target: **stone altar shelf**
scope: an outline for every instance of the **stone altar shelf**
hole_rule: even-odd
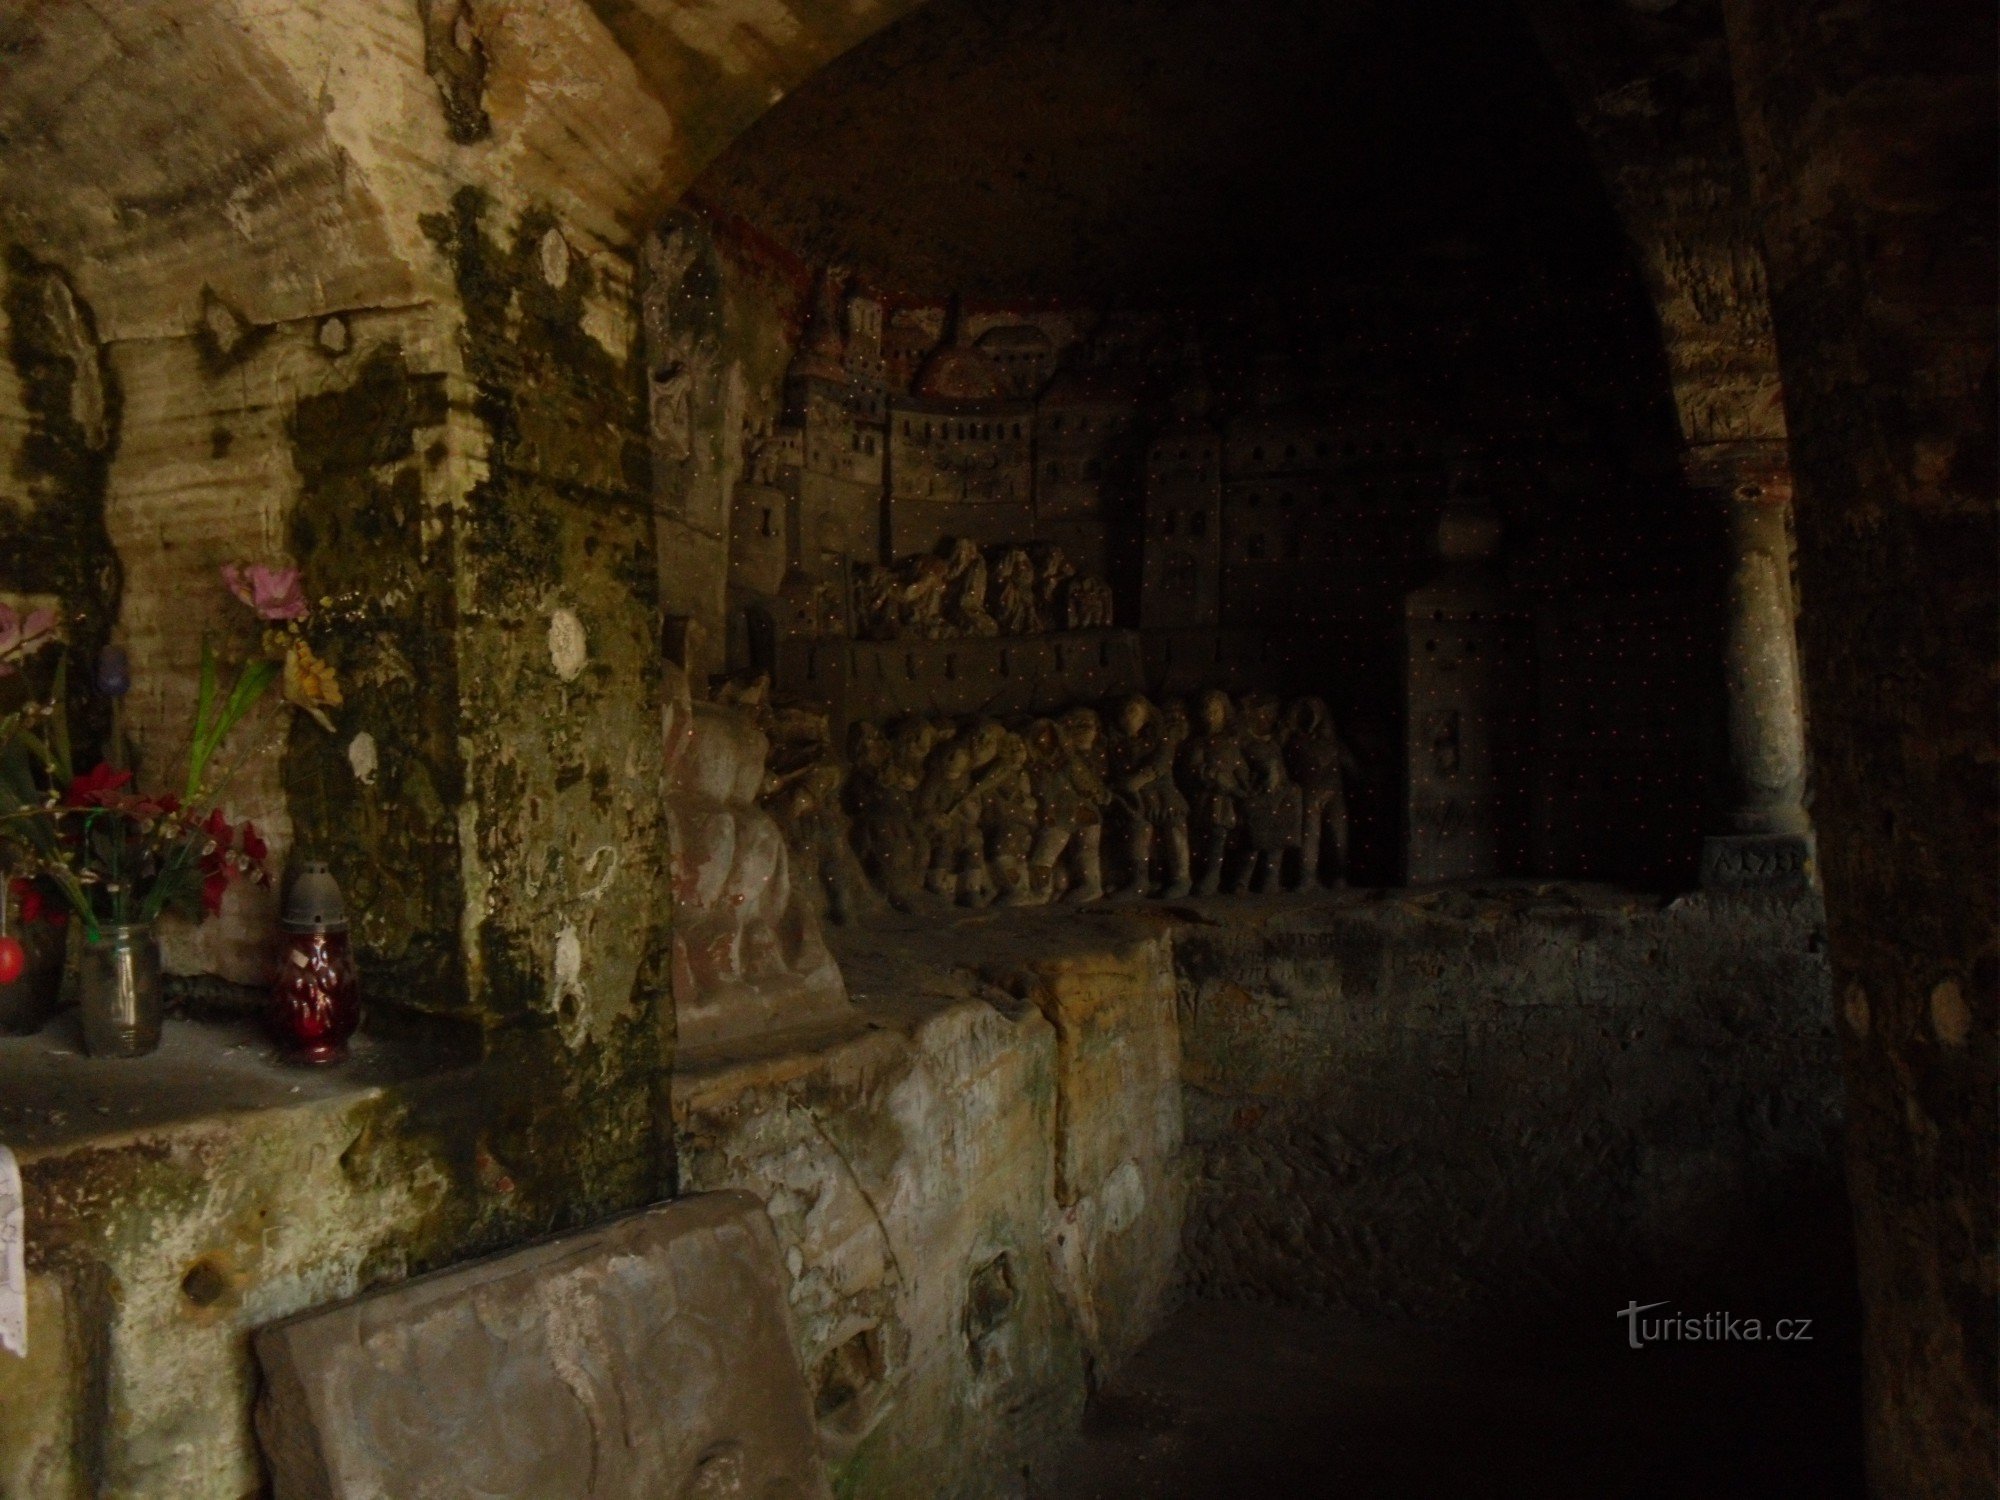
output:
[[[77,1012],[70,1007],[31,1035],[0,1037],[0,1143],[11,1148],[24,1165],[77,1149],[118,1147],[141,1135],[238,1116],[373,1095],[394,1083],[472,1063],[476,1059],[443,1039],[385,1041],[362,1033],[353,1038],[348,1062],[334,1069],[310,1069],[285,1065],[261,1026],[250,1020],[213,1022],[167,1019],[158,1051],[140,1059],[93,1058],[84,1052]]]

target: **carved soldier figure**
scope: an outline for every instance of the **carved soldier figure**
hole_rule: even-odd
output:
[[[1059,869],[1067,855],[1071,878],[1065,898],[1077,902],[1097,899],[1103,895],[1101,864],[1101,806],[1108,796],[1098,761],[1098,721],[1091,709],[1079,708],[1066,713],[1061,721],[1035,720],[1024,736],[1028,747],[1030,784],[1036,803],[1036,835],[1029,856],[1029,897],[1038,905],[1064,893],[1058,885]]]
[[[1193,888],[1196,895],[1211,895],[1220,888],[1235,832],[1242,819],[1242,804],[1249,792],[1249,767],[1238,736],[1231,727],[1231,704],[1225,692],[1209,689],[1196,699],[1196,728],[1181,748],[1177,765],[1180,782],[1188,795],[1193,835],[1198,845],[1198,871]]]
[[[1073,880],[1066,899],[1076,902],[1097,900],[1104,894],[1101,859],[1102,810],[1110,798],[1101,722],[1095,710],[1079,706],[1066,712],[1058,722],[1066,755],[1066,769],[1075,801],[1077,824],[1070,848]]]
[[[1069,796],[1065,749],[1061,732],[1053,720],[1043,718],[1032,721],[1021,734],[1028,751],[1027,772],[1036,810],[1036,824],[1028,861],[1028,887],[1021,904],[1047,904],[1056,894],[1057,865],[1074,837],[1075,822]]]
[[[851,837],[864,870],[897,910],[908,911],[923,881],[929,850],[916,816],[914,798],[920,784],[924,759],[931,747],[929,725],[917,717],[904,724],[893,745],[873,723],[857,722],[850,734],[851,773],[847,791],[847,807],[852,816]]]
[[[945,555],[946,578],[944,608],[946,621],[952,632],[969,636],[991,636],[1000,633],[1000,627],[987,609],[988,573],[986,562],[977,545],[970,540],[961,538],[952,543]]]
[[[1028,552],[1020,547],[1006,547],[999,552],[995,562],[991,595],[994,615],[1002,632],[1009,634],[1037,633],[1046,627],[1036,600],[1036,576],[1034,564]]]
[[[863,562],[857,565],[853,574],[856,635],[864,639],[883,640],[895,639],[900,632],[900,584],[893,571],[884,565]]]
[[[1069,582],[1066,598],[1066,625],[1072,630],[1109,629],[1113,622],[1113,595],[1109,584],[1103,578],[1080,576]]]
[[[898,603],[899,634],[920,639],[939,639],[951,634],[944,617],[945,594],[949,581],[949,569],[944,559],[931,555],[923,555],[912,559],[906,564],[900,584]]]
[[[1114,732],[1107,747],[1111,805],[1119,810],[1125,854],[1131,868],[1130,883],[1124,889],[1135,894],[1149,894],[1152,876],[1151,867],[1156,838],[1165,841],[1168,868],[1166,883],[1160,894],[1171,899],[1187,895],[1190,887],[1189,808],[1175,781],[1174,770],[1180,739],[1149,700],[1137,695],[1120,702],[1115,711]]]
[[[842,809],[843,768],[833,759],[821,759],[789,773],[772,775],[767,783],[766,804],[785,837],[793,859],[794,872],[806,876],[805,886],[822,914],[832,923],[843,924],[853,919],[862,905],[864,888],[855,878],[855,856],[850,850]]]
[[[1293,704],[1287,715],[1285,749],[1287,768],[1302,792],[1302,835],[1298,882],[1302,887],[1322,884],[1338,887],[1347,882],[1348,816],[1344,777],[1359,774],[1359,763],[1339,738],[1326,703],[1310,696]]]
[[[1028,866],[1036,825],[1036,805],[1027,770],[1028,750],[1022,739],[996,720],[984,720],[974,725],[967,735],[973,779],[970,795],[977,805],[981,842],[990,889],[1001,904],[1021,904],[1029,894]]]
[[[916,809],[930,844],[924,887],[933,894],[972,905],[984,905],[992,896],[985,866],[979,799],[974,795],[971,749],[963,736],[940,743],[929,756],[922,785],[916,797]]]
[[[1036,568],[1036,602],[1040,629],[1053,629],[1065,624],[1068,618],[1069,592],[1077,571],[1059,546],[1042,543]]]
[[[1261,895],[1275,888],[1286,874],[1289,858],[1300,848],[1302,808],[1301,788],[1288,775],[1280,731],[1281,705],[1267,694],[1245,695],[1238,713],[1243,753],[1249,769],[1248,790],[1243,807],[1244,867],[1229,884]]]

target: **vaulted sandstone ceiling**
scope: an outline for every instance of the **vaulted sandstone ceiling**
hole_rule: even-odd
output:
[[[1325,5],[1283,0],[1247,11],[1224,0],[1117,0],[1087,7],[1047,0],[936,0],[814,77],[752,128],[697,185],[702,199],[752,221],[811,259],[847,258],[888,284],[928,293],[1178,296],[1273,267],[1338,272],[1343,262],[1401,254],[1452,260],[1517,248],[1524,237],[1598,256],[1617,226],[1574,123],[1518,12],[1480,0],[1437,15],[1371,0]]]

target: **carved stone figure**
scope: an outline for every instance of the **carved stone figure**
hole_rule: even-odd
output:
[[[1085,706],[1067,711],[1058,722],[1065,754],[1065,767],[1077,822],[1070,847],[1073,880],[1065,899],[1078,902],[1099,899],[1103,894],[1101,859],[1102,810],[1109,800],[1102,726],[1097,714]]]
[[[1036,569],[1030,555],[1023,547],[1008,547],[999,552],[995,561],[991,594],[994,615],[1001,631],[1010,634],[1036,633],[1046,627],[1036,597]]]
[[[1243,810],[1243,866],[1230,883],[1232,887],[1263,895],[1278,886],[1301,843],[1302,799],[1300,789],[1287,772],[1280,729],[1281,706],[1278,700],[1264,694],[1245,695],[1239,710],[1240,739],[1249,774]]]
[[[930,857],[930,844],[917,811],[916,797],[923,784],[926,761],[936,742],[930,723],[915,716],[900,725],[892,741],[871,723],[856,724],[850,734],[850,755],[853,768],[847,793],[854,843],[864,871],[897,910],[909,911],[923,883]]]
[[[1109,584],[1103,578],[1080,576],[1071,581],[1066,592],[1065,623],[1071,630],[1109,629],[1113,622],[1113,595]]]
[[[1029,895],[1028,863],[1033,843],[1036,820],[1035,801],[1027,772],[1028,750],[1022,739],[996,720],[982,720],[966,733],[973,778],[971,795],[977,804],[981,848],[987,862],[987,884],[1000,904],[1021,904]]]
[[[1285,748],[1286,764],[1302,795],[1302,824],[1298,884],[1340,886],[1347,881],[1348,817],[1344,777],[1359,774],[1358,763],[1339,737],[1325,702],[1309,696],[1294,703],[1287,714]]]
[[[1210,895],[1220,889],[1250,785],[1250,770],[1239,738],[1231,724],[1231,705],[1228,696],[1219,690],[1208,690],[1196,699],[1196,728],[1180,749],[1177,766],[1180,782],[1188,795],[1192,831],[1197,847],[1197,871],[1193,889],[1196,895]]]
[[[1001,627],[987,610],[988,570],[985,560],[975,542],[962,538],[952,543],[945,557],[946,572],[944,609],[946,622],[953,633],[970,636],[991,636],[1000,633]]]
[[[691,700],[678,671],[671,674],[667,724],[668,775],[665,808],[671,841],[674,907],[672,981],[681,1046],[692,1049],[847,1012],[847,1000],[837,965],[824,945],[814,907],[795,883],[788,846],[774,819],[756,801],[765,784],[769,740],[745,711]]]
[[[1041,544],[1036,561],[1036,591],[1039,628],[1048,629],[1068,620],[1069,594],[1077,571],[1059,546]]]
[[[949,567],[945,560],[936,556],[926,555],[911,560],[900,580],[898,603],[898,635],[926,639],[939,639],[951,634],[944,615],[946,593],[950,580]]]
[[[1096,759],[1098,722],[1090,709],[1077,709],[1065,714],[1061,722],[1042,718],[1031,723],[1024,736],[1028,752],[1028,777],[1035,804],[1035,834],[1028,861],[1028,902],[1041,905],[1062,894],[1072,901],[1095,900],[1103,895],[1101,865],[1101,807],[1108,795]],[[1065,861],[1071,878],[1066,890],[1061,883]]]
[[[850,846],[841,799],[846,773],[836,760],[818,760],[789,773],[772,776],[767,784],[766,805],[784,834],[792,857],[796,881],[828,920],[840,925],[851,921],[869,902],[866,883],[857,878],[856,858]]]
[[[987,876],[980,803],[974,792],[971,747],[962,736],[939,743],[927,760],[924,779],[916,798],[916,808],[929,844],[924,886],[931,894],[970,905],[986,905],[993,893]]]
[[[1137,694],[1118,704],[1107,750],[1112,806],[1118,810],[1125,858],[1130,873],[1126,891],[1147,895],[1152,884],[1152,863],[1156,840],[1164,842],[1167,862],[1166,882],[1160,894],[1172,899],[1187,895],[1190,887],[1189,808],[1175,781],[1174,768],[1180,741],[1152,702]]]
[[[853,575],[855,633],[861,638],[879,640],[895,639],[900,633],[900,584],[893,570],[880,564],[863,562],[856,565]]]

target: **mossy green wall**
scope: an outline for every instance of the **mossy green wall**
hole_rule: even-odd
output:
[[[63,269],[13,245],[6,252],[4,296],[7,329],[6,354],[16,374],[26,421],[8,479],[16,503],[0,503],[0,592],[56,596],[67,619],[67,635],[75,662],[70,685],[71,722],[83,754],[101,744],[109,725],[108,705],[91,690],[94,663],[116,620],[123,574],[104,522],[109,470],[118,447],[122,402],[118,381],[98,343],[94,317]]]

